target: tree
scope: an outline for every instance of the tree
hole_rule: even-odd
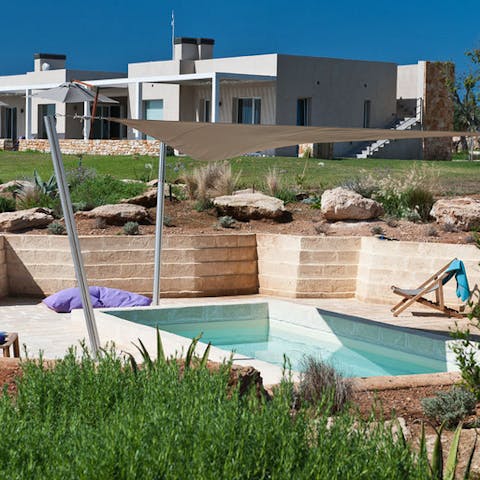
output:
[[[456,130],[477,132],[480,128],[480,49],[474,49],[474,50],[466,52],[466,56],[470,59],[471,64],[468,73],[463,75],[455,84],[450,86],[454,103],[454,126]],[[473,160],[474,137],[470,137],[470,142],[463,136],[461,140],[463,148],[468,151],[470,160]]]

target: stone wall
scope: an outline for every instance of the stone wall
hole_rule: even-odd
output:
[[[455,257],[460,259],[465,263],[471,290],[476,284],[480,284],[480,250],[473,245],[444,244],[419,242],[396,242],[384,241],[371,237],[363,237],[359,256],[356,298],[368,302],[393,304],[398,302],[401,298],[391,292],[391,286],[395,285],[404,288],[416,288]],[[445,300],[447,304],[458,305],[459,301],[455,294],[456,283],[453,279],[445,287]]]
[[[357,276],[357,265],[361,241],[360,237],[306,237],[285,235],[263,234],[257,234],[257,242],[259,281],[259,293],[284,297],[307,298],[346,298],[355,296]]]
[[[241,235],[165,236],[161,272],[161,294],[170,297],[216,296],[258,293],[256,247],[255,234]],[[77,285],[67,237],[40,235],[5,235],[6,256],[8,273],[8,286],[10,295],[25,295],[42,296]],[[153,283],[154,236],[126,237],[104,236],[100,237],[81,237],[81,244],[87,278],[90,285],[99,285],[128,290],[144,294],[151,294]]]
[[[453,63],[449,62],[426,62],[425,69],[425,83],[423,113],[423,128],[426,130],[453,130],[453,116],[454,108],[449,86],[453,84],[455,76]],[[448,138],[439,138],[435,139],[423,139],[423,158],[426,160],[450,160],[452,151],[452,139]]]
[[[144,155],[157,156],[159,153],[159,148],[160,142],[156,140],[92,140],[70,139],[60,139],[59,142],[61,150],[63,154],[79,154],[100,155]],[[40,139],[22,139],[18,141],[18,151],[31,151],[50,152],[50,148],[48,140]]]
[[[13,150],[14,145],[12,140],[10,139],[6,139],[0,138],[0,150]]]
[[[0,299],[8,294],[7,265],[4,245],[4,238],[0,235]]]
[[[471,288],[480,283],[480,251],[473,245],[383,241],[372,237],[326,237],[265,234],[245,234],[239,235],[219,234],[215,235],[187,235],[165,236],[162,257],[161,294],[166,297],[222,296],[260,293],[266,295],[294,298],[356,298],[365,302],[394,304],[399,300],[391,291],[391,284],[406,288],[415,288],[456,256],[465,263]],[[0,294],[42,296],[77,285],[67,237],[44,235],[9,235],[0,236]],[[151,295],[153,283],[154,236],[119,236],[81,237],[82,252],[89,284],[113,287]],[[455,294],[455,280],[446,285],[446,302],[457,306],[458,300]]]

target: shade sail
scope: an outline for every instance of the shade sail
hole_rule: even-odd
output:
[[[462,136],[480,136],[480,132],[431,131],[323,127],[308,127],[273,125],[254,125],[219,123],[181,122],[175,121],[143,120],[109,118],[108,120],[120,123],[140,131],[165,143],[181,152],[199,160],[209,160],[213,161],[227,159],[248,153],[306,143],[328,143],[402,139],[431,138]]]
[[[47,100],[64,103],[81,103],[86,101],[93,102],[95,99],[95,93],[76,83],[70,82],[65,82],[58,86],[53,88],[36,92],[32,96]],[[103,95],[98,95],[98,103],[118,103],[117,101]]]

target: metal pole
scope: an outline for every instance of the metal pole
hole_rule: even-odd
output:
[[[155,237],[154,275],[153,292],[152,305],[159,305],[160,293],[161,263],[162,238],[164,215],[164,195],[166,146],[164,142],[161,142],[160,147],[158,173],[157,196],[156,222]]]
[[[56,128],[54,116],[44,116],[44,121],[48,138],[50,145],[53,164],[58,186],[63,213],[71,250],[77,281],[81,292],[83,309],[92,352],[95,357],[98,355],[100,344],[95,318],[88,287],[78,235],[74,219],[72,206],[61,153]]]

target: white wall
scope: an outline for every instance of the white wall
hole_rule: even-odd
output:
[[[397,71],[397,99],[415,99],[422,95],[423,92],[418,93],[418,86],[419,64],[413,65],[404,65],[398,66]]]

